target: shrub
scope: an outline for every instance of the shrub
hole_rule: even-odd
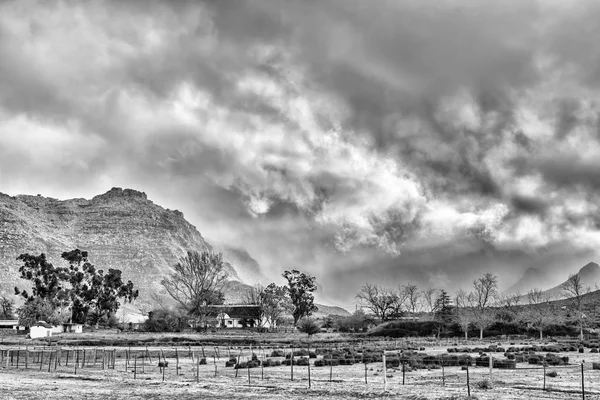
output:
[[[492,386],[489,380],[483,380],[475,383],[475,387],[482,390],[487,390],[492,388]]]
[[[555,371],[553,370],[548,372],[547,371],[546,376],[551,377],[557,377],[558,375],[559,374]]]

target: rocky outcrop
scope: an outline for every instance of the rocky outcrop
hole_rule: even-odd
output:
[[[44,252],[54,263],[60,263],[60,255],[62,251],[78,248],[89,252],[91,262],[101,269],[116,268],[123,270],[124,279],[130,279],[140,288],[142,299],[148,299],[151,294],[161,291],[160,280],[169,270],[172,264],[190,248],[200,251],[212,248],[194,226],[187,222],[181,212],[162,208],[148,199],[145,193],[130,189],[113,188],[106,193],[96,196],[90,200],[82,199],[59,200],[40,196],[19,195],[14,197],[0,194],[0,289],[5,293],[11,293],[15,285],[23,285],[18,276],[19,263],[15,260],[18,255],[26,252],[37,254]],[[228,263],[229,273],[232,279],[239,279],[235,270]]]

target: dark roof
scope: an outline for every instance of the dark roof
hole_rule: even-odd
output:
[[[235,318],[240,319],[244,318],[251,319],[258,319],[260,316],[260,307],[253,305],[220,305],[216,306],[210,306],[209,314],[216,317],[218,314],[223,313],[227,314],[231,318]]]
[[[38,321],[38,322],[32,325],[32,327],[39,326],[41,326],[47,328],[52,328],[52,325],[49,324],[44,321]]]

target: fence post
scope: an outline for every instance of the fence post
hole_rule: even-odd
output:
[[[385,351],[382,356],[383,366],[383,375],[384,387],[384,391],[387,391],[387,379],[386,358]]]
[[[293,369],[294,361],[294,348],[292,344],[291,351],[290,359],[291,373],[291,381],[293,381],[293,377],[294,367]]]
[[[196,359],[196,382],[199,383],[199,371],[200,359],[198,356]]]
[[[541,364],[543,364],[543,389],[545,392],[546,388],[546,366],[545,361]]]
[[[490,386],[492,385],[493,379],[492,372],[493,374],[493,359],[491,354],[490,352],[489,359],[489,378]]]
[[[136,379],[137,375],[137,351],[134,357],[134,379]]]
[[[441,361],[442,377],[442,385],[445,386],[445,373],[444,368],[443,361]]]
[[[468,363],[466,367],[467,379],[467,383],[468,395],[470,398],[471,394],[470,387],[469,372],[469,368]]]
[[[581,379],[582,395],[582,399],[585,400],[585,394],[584,377],[584,363],[582,363],[581,366]]]
[[[310,344],[307,344],[308,356],[308,376],[309,390],[311,387],[311,378],[310,361]]]
[[[406,370],[405,366],[405,362],[403,360],[402,365],[402,385],[405,385],[405,374]]]

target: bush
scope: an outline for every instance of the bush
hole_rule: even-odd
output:
[[[481,381],[476,382],[475,386],[477,389],[486,390],[493,388],[489,380],[483,380]]]
[[[553,370],[548,372],[547,371],[546,376],[551,377],[557,377],[558,375],[559,374],[555,371]]]
[[[308,336],[312,336],[314,334],[318,333],[320,330],[320,325],[310,318],[303,318],[299,323],[297,327],[300,332],[308,334]]]

